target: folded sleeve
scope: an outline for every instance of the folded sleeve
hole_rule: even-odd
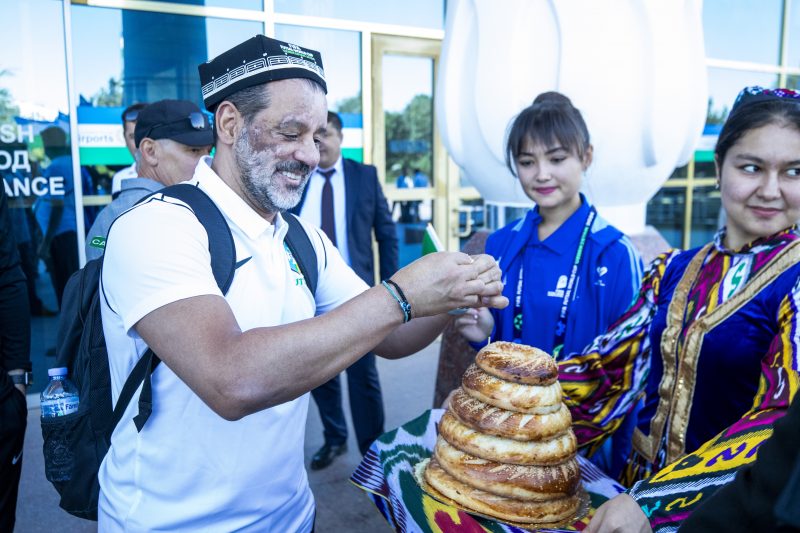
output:
[[[670,252],[657,257],[651,264],[643,280],[637,298],[624,314],[613,324],[605,334],[599,336],[581,352],[559,363],[559,379],[565,395],[565,400],[573,416],[573,427],[580,447],[585,447],[590,454],[595,452],[607,437],[617,429],[642,393],[650,367],[651,348],[649,337],[649,328],[658,305],[659,290],[666,267],[677,252]]]
[[[800,403],[796,396],[786,415],[775,423],[773,435],[760,448],[754,465],[740,469],[733,481],[716,492],[711,498],[707,498],[680,528],[681,533],[722,532],[747,532],[761,530],[777,530],[776,502],[780,502],[782,497],[790,496],[792,478],[800,479]],[[800,501],[791,506],[800,512]],[[793,495],[796,500],[800,500],[800,491]]]

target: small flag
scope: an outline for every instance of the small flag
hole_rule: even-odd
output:
[[[428,223],[426,227],[422,242],[422,256],[436,252],[444,251],[444,248],[434,228],[431,223]]]

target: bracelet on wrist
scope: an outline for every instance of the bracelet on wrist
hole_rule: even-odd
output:
[[[411,306],[401,289],[396,283],[389,279],[381,281],[381,285],[385,287],[392,297],[398,302],[404,317],[403,323],[410,321],[412,317],[411,312]]]

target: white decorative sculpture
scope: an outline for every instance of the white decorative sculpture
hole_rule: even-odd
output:
[[[446,148],[487,202],[511,205],[531,205],[516,180],[504,165],[505,137],[509,121],[541,92],[555,90],[568,96],[585,117],[594,147],[594,161],[584,180],[584,192],[610,222],[629,234],[644,232],[646,204],[676,167],[687,163],[701,135],[706,118],[707,84],[702,28],[702,0],[450,0],[436,98],[437,120]]]

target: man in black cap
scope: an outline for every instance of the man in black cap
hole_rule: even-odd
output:
[[[303,444],[309,392],[372,350],[385,357],[401,357],[418,351],[436,337],[448,320],[447,310],[462,306],[505,307],[499,270],[493,258],[446,252],[424,256],[372,289],[348,267],[329,239],[317,228],[300,221],[316,257],[317,285],[312,293],[284,238],[288,229],[285,211],[294,206],[319,158],[318,144],[327,124],[326,87],[319,53],[259,35],[199,67],[206,107],[213,111],[216,134],[215,157],[202,159],[191,182],[208,195],[227,219],[236,249],[237,268],[230,288],[223,297],[210,268],[207,232],[179,201],[158,198],[128,210],[115,221],[105,253],[101,305],[115,402],[121,385],[148,345],[163,361],[152,374],[152,414],[139,433],[132,419],[139,410],[134,396],[111,437],[111,447],[100,469],[99,530],[312,531],[315,505],[304,467]]]
[[[143,197],[164,187],[191,179],[200,158],[209,155],[213,142],[213,133],[207,117],[194,103],[183,100],[161,100],[145,107],[138,114],[134,134],[136,167],[138,178],[123,179],[119,195],[101,211],[89,231],[86,240],[86,259],[90,260],[101,256],[104,251],[109,228],[114,220]]]

